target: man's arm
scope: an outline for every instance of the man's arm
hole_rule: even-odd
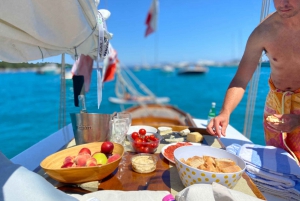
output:
[[[232,112],[240,102],[244,94],[246,88],[253,74],[256,69],[263,50],[264,50],[263,41],[260,33],[256,28],[250,36],[247,42],[246,48],[243,56],[240,63],[237,71],[227,90],[223,105],[219,115],[210,122],[207,127],[207,131],[211,134],[220,137],[221,135],[225,136],[226,129],[229,123],[229,119]]]

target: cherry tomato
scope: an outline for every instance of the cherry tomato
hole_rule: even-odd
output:
[[[151,148],[157,148],[157,144],[155,142],[151,142],[150,145]]]
[[[144,147],[144,153],[149,153],[150,150],[149,147]]]
[[[142,146],[140,148],[139,146],[138,152],[143,153],[145,153],[145,148],[146,147]]]
[[[159,138],[155,137],[156,138],[152,141],[154,141],[158,143],[159,142]]]
[[[139,138],[139,134],[137,132],[133,132],[131,135],[132,139],[134,139],[134,140],[138,138]]]
[[[143,136],[146,135],[146,130],[142,128],[142,129],[139,130],[139,134]]]
[[[150,139],[149,137],[151,136],[146,135],[145,137],[144,135],[144,139],[147,143],[148,141],[149,143]]]
[[[142,145],[142,139],[138,138],[136,140],[135,138],[134,145],[136,147],[141,147]]]
[[[150,135],[149,138],[151,141],[155,141],[156,138],[155,135]]]
[[[154,142],[155,146],[155,148],[157,148],[159,144],[159,141],[155,141],[157,142]]]

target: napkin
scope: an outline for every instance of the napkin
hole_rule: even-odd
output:
[[[227,151],[235,154],[240,157],[245,161],[246,165],[246,172],[260,190],[289,200],[300,200],[300,168],[297,163],[291,155],[283,149],[271,146],[266,146],[251,144],[247,144],[241,145],[237,144],[233,144],[225,148]]]
[[[300,168],[297,164],[293,157],[287,152],[283,149],[272,146],[265,146],[253,144],[247,144],[241,145],[237,144],[233,144],[226,147],[227,151],[232,153],[240,157],[245,161],[246,165],[250,165],[260,170],[277,175],[288,177],[294,180],[300,179]]]
[[[276,174],[269,173],[254,167],[250,165],[246,165],[246,170],[248,174],[253,180],[257,181],[271,185],[278,186],[286,188],[294,187],[296,182],[288,177],[284,177]]]
[[[69,194],[73,197],[79,200],[80,201],[161,201],[167,195],[171,193],[167,191],[151,191],[147,190],[135,191],[129,191],[109,190],[102,190],[100,191],[94,192],[83,195],[73,194]]]
[[[0,200],[7,201],[69,201],[77,201],[79,200],[57,189],[51,184],[47,181],[41,176],[31,171],[20,165],[14,164],[8,159],[0,152]]]
[[[201,200],[220,201],[262,201],[262,200],[235,190],[229,189],[226,187],[220,184],[213,182],[213,184],[194,184],[188,187],[187,187],[181,191],[176,195],[176,201],[197,201]]]
[[[280,197],[286,199],[284,200],[295,201],[299,201],[300,199],[300,192],[295,189],[296,188],[284,189],[279,189],[278,187],[270,185],[264,184],[259,183],[261,182],[255,182],[255,183],[259,189],[263,192],[264,192]]]

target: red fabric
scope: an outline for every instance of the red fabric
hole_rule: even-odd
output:
[[[90,88],[91,77],[93,64],[93,59],[89,56],[84,55],[80,55],[79,59],[74,62],[73,66],[71,71],[73,75],[83,75],[84,77],[85,92],[88,92]]]
[[[145,33],[145,37],[146,37],[150,34],[154,32],[154,31],[150,24],[152,16],[153,15],[149,12],[147,16],[146,22],[147,28]]]
[[[116,71],[117,63],[118,65],[119,61],[117,57],[117,52],[112,46],[111,44],[109,47],[108,64],[104,77],[103,82],[106,82],[114,80],[114,76]]]
[[[145,38],[146,37],[150,34],[154,32],[156,29],[157,12],[158,10],[157,5],[157,3],[158,5],[157,0],[153,0],[151,6],[147,15],[145,23],[147,26],[145,34]]]
[[[107,69],[105,74],[104,79],[103,81],[106,82],[114,80],[115,70],[116,72],[117,61],[109,65]]]

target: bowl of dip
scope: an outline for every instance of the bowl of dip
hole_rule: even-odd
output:
[[[142,154],[137,154],[133,156],[132,156],[131,160],[133,172],[134,171],[138,173],[148,173],[152,172],[156,170],[157,158],[155,155],[151,154],[150,154],[140,153]]]

